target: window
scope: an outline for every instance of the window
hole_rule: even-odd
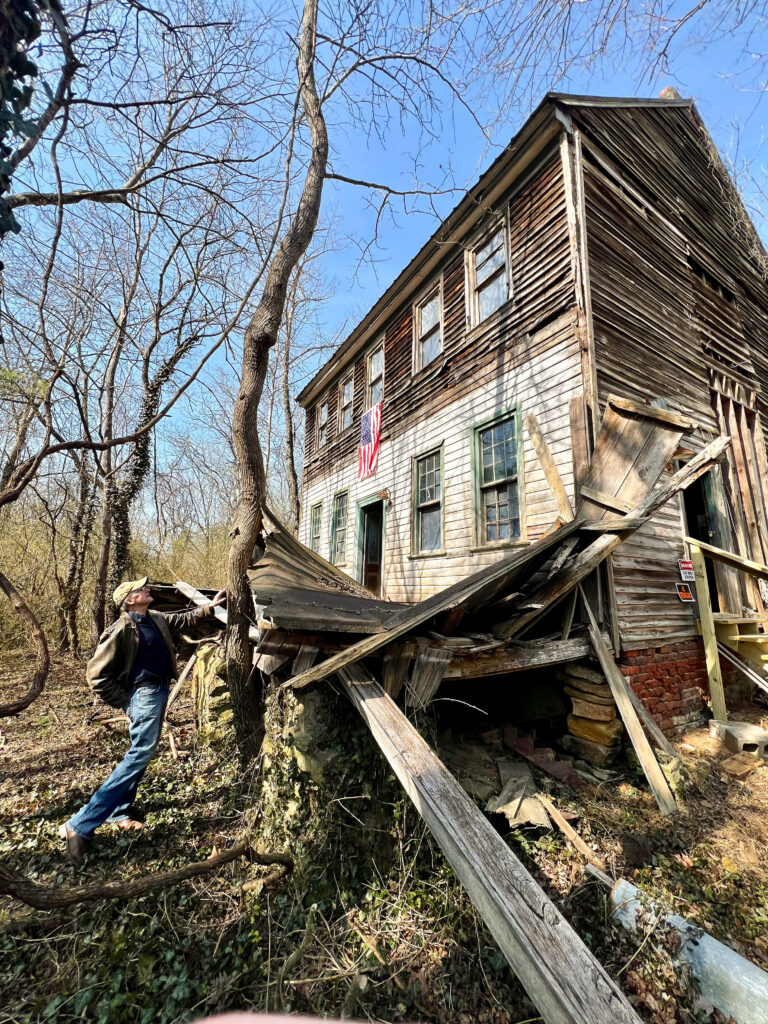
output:
[[[367,363],[367,409],[371,408],[378,403],[382,401],[383,393],[384,353],[383,345],[381,345],[368,356]]]
[[[334,496],[331,536],[331,562],[336,565],[343,564],[346,559],[346,542],[348,511],[348,491],[343,491]]]
[[[477,472],[476,485],[478,544],[483,545],[519,539],[521,534],[519,502],[518,459],[519,444],[518,417],[516,413],[475,429],[476,461]]]
[[[439,285],[431,291],[414,309],[415,343],[415,367],[417,371],[429,364],[442,352],[441,299]]]
[[[439,449],[429,454],[415,459],[414,472],[414,554],[442,550],[442,503],[441,458],[443,452]]]
[[[310,520],[310,529],[309,546],[312,551],[319,553],[321,536],[322,510],[322,502],[311,507]]]
[[[328,403],[327,400],[319,406],[317,427],[318,447],[324,446],[328,440]]]
[[[502,223],[492,234],[486,236],[472,251],[470,261],[472,310],[471,317],[473,323],[478,324],[484,320],[507,300],[509,296],[506,248],[506,224]]]
[[[353,400],[354,386],[353,373],[340,384],[339,393],[339,432],[342,432],[352,424],[353,416]]]

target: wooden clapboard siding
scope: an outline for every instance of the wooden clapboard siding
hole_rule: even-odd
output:
[[[474,550],[472,462],[470,450],[472,425],[520,402],[522,413],[534,412],[551,449],[553,459],[571,500],[574,496],[569,414],[569,401],[583,390],[580,352],[571,317],[565,316],[531,339],[532,357],[513,348],[504,353],[500,363],[478,378],[477,386],[424,419],[416,418],[394,443],[382,443],[379,466],[374,479],[359,482],[355,479],[356,455],[305,490],[306,508],[323,500],[322,555],[329,551],[333,493],[343,487],[350,487],[350,519],[346,549],[352,554],[355,503],[387,488],[393,499],[385,514],[384,573],[385,596],[393,600],[419,601],[502,557],[509,549]],[[442,445],[444,490],[443,518],[445,555],[411,558],[412,458]],[[523,429],[522,499],[526,540],[535,541],[551,528],[559,511],[529,438]],[[351,560],[344,570],[355,576],[358,567]]]
[[[687,110],[680,108],[661,116],[655,111],[578,111],[575,116],[584,135],[584,187],[598,394],[602,404],[611,393],[647,400],[662,398],[668,407],[686,413],[706,429],[718,430],[711,399],[709,366],[753,377],[768,346],[768,335],[760,343],[760,304],[753,299],[757,285],[752,264],[734,253],[732,209],[724,200],[723,184],[708,152],[702,155],[700,132]],[[692,611],[676,598],[677,559],[685,557],[680,506],[666,508],[613,555],[614,590],[622,644],[637,647],[696,634]]]
[[[560,154],[556,151],[541,172],[509,202],[512,299],[481,324],[469,330],[466,312],[464,247],[449,243],[445,245],[446,255],[441,271],[432,279],[442,278],[443,310],[443,351],[440,357],[418,374],[412,372],[413,325],[411,304],[394,311],[385,332],[385,369],[382,417],[382,444],[393,443],[419,419],[441,410],[495,377],[513,349],[518,360],[526,354],[534,357],[538,348],[552,343],[543,327],[555,322],[574,305],[574,296]],[[360,418],[365,409],[365,359],[378,340],[371,343],[355,365],[355,401],[352,427],[337,437],[336,416],[329,426],[329,444],[317,450],[313,418],[308,412],[303,486],[310,487],[357,452]],[[338,380],[325,393],[338,395]]]

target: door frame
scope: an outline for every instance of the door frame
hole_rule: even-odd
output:
[[[380,597],[383,598],[385,594],[385,581],[384,577],[387,501],[380,496],[380,490],[356,501],[355,532],[354,579],[362,584],[364,563],[363,553],[364,535],[364,508],[380,502],[382,508],[381,525],[381,574]]]

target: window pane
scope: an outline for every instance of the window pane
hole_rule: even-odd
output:
[[[425,335],[438,325],[440,310],[439,295],[437,293],[420,307],[420,316],[419,333],[422,338]]]
[[[421,505],[441,500],[440,453],[435,453],[417,461],[417,478],[418,488],[417,505]]]
[[[370,401],[369,404],[371,407],[382,401],[383,387],[382,381],[380,380],[371,386],[369,396]]]
[[[427,365],[439,355],[441,351],[441,339],[439,327],[425,338],[422,339],[421,346],[421,358],[420,365],[423,367]]]
[[[483,246],[476,252],[475,261],[475,275],[477,284],[481,284],[491,276],[495,270],[504,265],[505,259],[503,229],[500,230]]]
[[[324,403],[320,409],[320,422],[322,426],[327,422],[328,416],[328,404]]]
[[[371,382],[382,375],[383,367],[383,349],[379,348],[371,355],[369,365],[369,379]]]
[[[484,522],[484,529],[486,542],[514,539],[520,537],[519,509],[517,484],[511,483],[485,488],[482,493]]]
[[[502,271],[481,287],[477,289],[478,303],[478,314],[479,322],[483,320],[502,305],[507,300],[507,287],[506,272]]]
[[[332,561],[337,564],[344,561],[345,555],[348,497],[346,493],[342,493],[335,496],[334,501],[333,532],[333,544]]]
[[[351,425],[353,416],[352,405],[345,407],[342,411],[342,430],[345,429]]]
[[[351,404],[353,399],[353,378],[351,377],[346,381],[344,382],[342,390],[342,404],[346,406]]]
[[[517,445],[515,416],[510,418],[480,433],[480,439],[482,462],[482,485],[517,477]]]
[[[311,509],[310,532],[310,549],[319,553],[319,546],[321,531],[321,506],[317,505]]]
[[[420,514],[420,528],[419,547],[421,551],[430,551],[439,550],[441,545],[441,510],[439,505],[435,507],[423,510]]]

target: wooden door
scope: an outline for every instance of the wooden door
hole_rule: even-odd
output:
[[[363,516],[362,567],[362,585],[376,596],[381,595],[383,540],[383,501],[378,501],[363,507],[362,512]]]

